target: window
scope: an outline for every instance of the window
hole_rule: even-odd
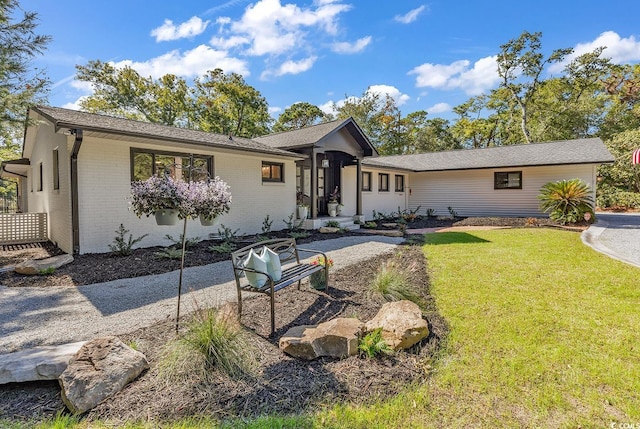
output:
[[[494,189],[522,189],[522,171],[514,171],[510,172],[494,172]]]
[[[53,162],[52,164],[53,166],[53,189],[58,191],[59,187],[59,154],[58,149],[54,149],[52,158]]]
[[[280,163],[264,162],[263,160],[262,165],[262,182],[284,182],[284,164]]]
[[[381,192],[388,192],[389,190],[389,174],[381,173],[379,173],[379,178],[378,191]]]
[[[180,177],[184,180],[188,180],[190,174],[188,167],[190,160],[190,155],[181,153],[163,152],[133,148],[131,150],[131,181],[138,181],[145,180],[154,175],[167,171],[173,178]],[[194,155],[193,162],[194,168],[191,169],[191,179],[195,181],[200,180],[204,180],[209,176],[213,177],[213,156]]]
[[[42,191],[43,189],[43,162],[39,163],[39,169],[38,186],[37,191]]]
[[[371,191],[372,189],[372,173],[370,172],[362,172],[362,191]]]
[[[395,192],[404,192],[405,184],[405,177],[402,175],[395,175]]]

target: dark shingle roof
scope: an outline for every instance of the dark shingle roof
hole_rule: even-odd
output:
[[[407,155],[387,156],[364,159],[363,164],[374,167],[383,167],[400,169],[419,172],[424,171],[435,171],[534,166],[576,164],[609,163],[615,160],[599,137],[573,140],[495,147],[479,149],[446,151]]]
[[[256,141],[267,144],[270,146],[282,149],[290,149],[294,150],[304,147],[314,146],[322,140],[344,128],[348,131],[363,151],[366,157],[378,154],[374,147],[370,142],[368,138],[352,118],[348,118],[310,126],[299,129],[266,135],[255,138]]]
[[[306,127],[299,129],[266,135],[255,138],[256,141],[261,142],[273,147],[284,148],[293,148],[307,146],[317,143],[325,137],[330,134],[341,128],[347,122],[351,119],[341,119]]]
[[[292,157],[300,157],[300,155],[273,147],[247,138],[237,137],[229,138],[229,136],[170,126],[131,120],[61,108],[45,106],[39,106],[31,108],[42,115],[55,124],[57,130],[61,128],[81,128],[86,131],[92,131],[143,138],[147,138],[173,142],[186,143],[210,147],[223,148]]]

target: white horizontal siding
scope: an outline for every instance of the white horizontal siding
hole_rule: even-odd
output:
[[[568,165],[558,166],[455,171],[410,173],[410,193],[409,206],[412,210],[421,205],[420,214],[424,214],[428,208],[435,210],[437,215],[449,215],[448,207],[453,208],[460,216],[542,216],[543,214],[539,209],[538,195],[542,186],[548,182],[576,178],[583,179],[593,191],[595,183],[595,165]],[[522,171],[522,189],[494,189],[494,172],[504,172],[506,171]]]

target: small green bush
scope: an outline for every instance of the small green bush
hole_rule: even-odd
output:
[[[263,219],[262,228],[262,233],[265,234],[265,235],[270,233],[272,228],[273,220],[270,220],[270,216],[268,215],[267,214],[264,220]]]
[[[574,223],[584,220],[584,213],[590,213],[592,221],[594,218],[594,214],[592,204],[591,191],[588,185],[580,179],[576,179],[564,180],[548,183],[543,186],[538,197],[541,202],[540,206],[542,211],[550,213],[550,218],[555,221],[561,224]]]
[[[363,355],[368,358],[374,358],[381,355],[388,355],[393,353],[393,350],[382,337],[382,328],[377,328],[364,336],[359,342],[358,349],[361,353]]]
[[[41,275],[49,275],[55,273],[56,269],[55,267],[47,267],[49,268],[42,269],[38,271],[38,274]]]
[[[125,239],[125,235],[130,232],[128,231],[121,222],[119,227],[116,231],[116,236],[114,239],[113,244],[109,244],[109,248],[113,255],[120,256],[126,256],[131,255],[133,246],[145,238],[149,234],[145,234],[134,239],[132,234],[129,234],[128,239]]]
[[[327,227],[340,228],[340,224],[338,221],[334,220],[330,220],[330,221],[325,222],[325,226]]]
[[[157,252],[153,253],[156,258],[163,259],[181,259],[182,257],[182,248],[177,248],[169,247]],[[188,253],[186,250],[184,254]]]
[[[597,207],[623,210],[630,209],[640,209],[640,193],[624,191],[611,187],[602,186],[598,188],[597,195]]]
[[[310,233],[309,233],[305,231],[290,231],[288,235],[292,238],[296,239],[301,239],[306,238],[310,236]]]
[[[182,244],[183,236],[182,234],[176,239],[172,236],[166,233],[165,238],[173,243],[169,246],[171,246],[175,248],[182,248]],[[197,244],[200,240],[200,237],[194,237],[190,238],[185,239],[185,249],[191,248]]]
[[[230,253],[236,249],[236,244],[224,242],[218,245],[214,245],[209,247],[209,251],[223,254],[226,253]]]

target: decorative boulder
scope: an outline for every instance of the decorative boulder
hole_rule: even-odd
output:
[[[16,265],[14,269],[16,273],[26,275],[38,275],[49,269],[56,269],[64,265],[71,263],[74,259],[72,255],[66,254],[43,259],[35,259],[27,260]]]
[[[338,227],[330,227],[324,226],[319,228],[319,233],[324,233],[322,234],[329,233],[336,233],[340,231],[340,228]]]
[[[16,382],[21,382],[58,379],[60,375],[67,367],[69,361],[85,342],[77,342],[55,346],[41,346],[2,355],[0,355],[0,384]]]
[[[358,341],[364,324],[355,318],[337,318],[317,325],[305,325],[294,327],[288,330],[279,342],[280,349],[291,356],[308,360],[312,360],[322,356],[326,356],[339,358],[356,355],[358,351]]]
[[[116,337],[111,336],[93,340],[85,343],[69,362],[66,370],[60,375],[59,380],[62,390],[62,399],[69,410],[76,414],[84,413],[94,407],[105,399],[120,391],[127,384],[139,376],[149,365],[144,355],[126,345]]]
[[[405,349],[410,347],[429,335],[427,323],[422,317],[422,313],[417,304],[407,300],[390,302],[383,305],[375,317],[365,324],[365,331],[370,332],[378,328],[382,328],[382,335],[387,344],[395,350]]]

